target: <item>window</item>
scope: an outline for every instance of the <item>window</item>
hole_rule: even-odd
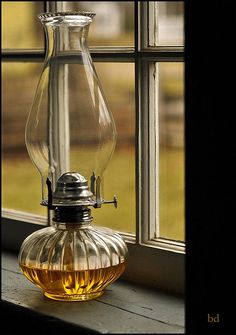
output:
[[[17,44],[9,42],[11,35],[4,41],[3,61],[3,199],[5,223],[20,227],[23,222],[47,224],[45,208],[39,205],[41,188],[39,175],[27,155],[24,143],[24,128],[27,116],[35,91],[42,65],[45,50],[43,37],[38,43],[27,41],[28,31],[38,30],[32,18],[38,11],[89,10],[97,12],[96,29],[90,31],[89,49],[115,119],[118,132],[118,141],[116,150],[105,177],[106,196],[112,198],[114,190],[118,193],[118,211],[107,207],[94,213],[96,224],[106,225],[110,214],[110,227],[121,232],[129,245],[130,259],[125,278],[174,292],[183,293],[184,289],[184,111],[183,103],[184,87],[183,75],[184,71],[183,56],[183,2],[116,2],[29,2],[27,10],[21,7],[20,13],[27,11],[29,18],[22,18],[23,24],[29,29],[24,30],[22,25],[22,40]],[[7,17],[11,12],[8,6],[13,6],[14,2],[5,2],[3,9],[3,35],[8,33]],[[25,2],[17,2],[18,6],[24,6]],[[27,199],[33,199],[31,207]],[[110,24],[113,30],[106,29]],[[113,14],[114,20],[110,22]]]

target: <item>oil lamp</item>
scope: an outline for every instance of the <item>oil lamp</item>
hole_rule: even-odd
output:
[[[91,213],[92,207],[99,208],[104,204],[111,203],[117,205],[116,197],[108,201],[104,199],[103,190],[103,174],[113,153],[116,142],[116,131],[115,124],[104,95],[89,52],[87,41],[89,27],[95,14],[90,12],[51,12],[38,15],[44,27],[47,41],[47,51],[44,64],[26,126],[25,138],[27,150],[32,161],[40,173],[42,181],[42,200],[41,205],[46,206],[52,211],[53,215],[49,226],[39,230],[26,238],[22,244],[19,254],[19,260],[20,268],[27,278],[42,289],[46,297],[57,300],[76,301],[93,299],[98,297],[103,293],[106,286],[120,277],[125,268],[128,253],[126,244],[119,234],[110,229],[98,227],[92,224],[93,219]]]

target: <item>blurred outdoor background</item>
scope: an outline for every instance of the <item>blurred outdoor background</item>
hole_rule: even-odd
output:
[[[42,68],[42,63],[24,62],[2,62],[2,197],[2,207],[38,214],[46,216],[46,208],[40,205],[41,197],[41,179],[39,173],[33,165],[26,150],[24,138],[24,131],[27,118],[34,96],[37,84]],[[115,193],[118,197],[118,207],[117,211],[112,205],[107,205],[100,209],[92,211],[96,224],[131,233],[135,232],[135,110],[134,63],[94,62],[95,66],[111,110],[115,119],[118,135],[116,150],[105,174],[105,199],[111,199]],[[157,64],[160,86],[158,91],[160,152],[160,164],[155,168],[160,177],[160,237],[184,241],[184,88],[184,64],[180,62],[173,63],[163,62]],[[97,13],[91,26],[88,41],[90,46],[134,46],[134,2],[111,2],[67,2],[64,10],[88,10]],[[2,49],[37,49],[42,50],[44,46],[44,30],[36,15],[44,11],[43,2],[13,2],[2,1]],[[183,2],[159,2],[159,45],[183,45]]]

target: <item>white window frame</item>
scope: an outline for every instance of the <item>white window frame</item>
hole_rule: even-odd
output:
[[[140,284],[162,289],[174,293],[183,294],[185,289],[185,243],[155,237],[155,225],[158,207],[156,196],[158,185],[158,179],[152,167],[157,165],[158,155],[153,155],[158,149],[158,141],[155,128],[156,118],[151,104],[155,104],[154,93],[156,83],[153,66],[154,62],[169,61],[184,61],[184,47],[166,47],[150,46],[150,41],[151,35],[149,30],[148,19],[154,23],[153,15],[156,3],[147,1],[134,2],[135,32],[135,47],[91,47],[90,52],[94,61],[112,62],[135,62],[135,91],[136,113],[136,236],[120,232],[128,244],[129,252],[129,262],[123,278]],[[47,219],[37,215],[10,210],[2,210],[2,225],[3,247],[17,252],[24,238],[31,232],[47,224]],[[42,62],[45,54],[43,50],[3,50],[3,61],[15,61]],[[45,2],[45,11],[58,11],[63,10],[63,2],[51,2]],[[154,44],[152,39],[151,44]]]

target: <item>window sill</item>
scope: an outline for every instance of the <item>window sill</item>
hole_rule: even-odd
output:
[[[76,331],[104,333],[184,333],[184,300],[153,289],[148,289],[139,285],[128,283],[121,279],[109,286],[104,295],[97,299],[85,302],[78,303],[62,302],[50,300],[44,297],[41,290],[27,280],[20,271],[18,264],[16,255],[6,253],[2,253],[2,298],[3,306],[11,306],[11,310],[23,312],[29,311],[28,323],[33,314],[37,315],[39,324],[41,319],[49,325],[52,320],[54,326],[58,324],[62,328],[71,327]],[[20,326],[18,323],[16,328],[20,331]],[[4,318],[6,324],[8,320]]]

